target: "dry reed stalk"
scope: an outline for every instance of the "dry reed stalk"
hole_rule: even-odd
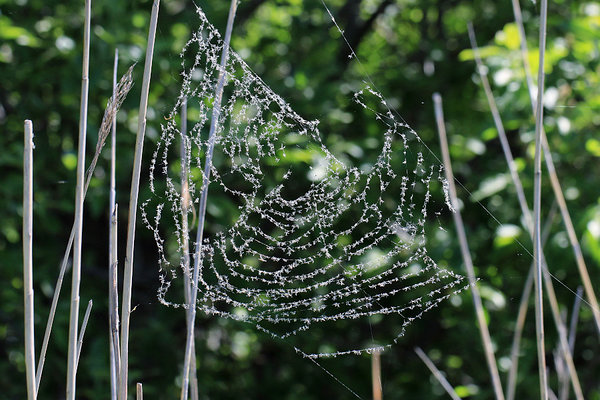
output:
[[[583,294],[583,289],[580,285],[578,288],[571,315],[571,320],[569,332],[569,339],[568,341],[572,352],[574,347],[576,331],[581,303],[581,299]]]
[[[561,352],[564,360],[567,365],[568,374],[572,384],[575,395],[578,400],[584,400],[583,392],[581,386],[574,363],[572,356],[572,351],[569,346],[566,326],[560,315],[560,311],[554,290],[551,277],[546,269],[543,271],[544,282],[551,307],[553,318],[559,334],[559,343]]]
[[[580,285],[577,290],[577,294],[576,296],[571,314],[571,319],[568,338],[568,343],[571,353],[573,353],[574,349],[575,338],[578,321],[579,311],[581,303],[581,298],[583,294],[583,289]],[[559,400],[567,400],[569,396],[569,387],[568,382],[561,381],[561,386],[559,394]],[[563,362],[567,362],[564,359]]]
[[[99,157],[106,138],[108,134],[108,128],[116,116],[117,112],[133,84],[132,77],[133,66],[131,66],[126,74],[122,76],[117,87],[117,95],[111,98],[106,109],[98,136],[98,144],[91,164],[87,171],[84,192],[85,197],[95,168],[96,162]],[[36,381],[38,388],[40,383],[50,336],[61,290],[68,264],[69,256],[73,245],[76,227],[74,221],[62,260],[47,321],[38,363],[36,377]]]
[[[76,367],[78,366],[83,345],[83,341],[89,318],[92,309],[93,303],[94,302],[90,299],[87,306],[82,323],[79,335],[78,343],[77,358],[77,363]]]
[[[143,388],[142,383],[139,383],[139,381],[136,385],[136,400],[143,400]]]
[[[32,121],[25,119],[24,124],[23,183],[23,229],[22,233],[23,247],[23,277],[24,299],[24,327],[25,349],[25,357],[27,392],[28,400],[35,400],[37,397],[37,386],[35,378],[34,309],[33,272],[33,260],[32,256],[33,248],[33,150],[34,146],[33,141],[33,128]]]
[[[461,215],[457,197],[446,135],[442,104],[442,99],[440,93],[435,93],[433,97],[435,113],[445,172],[448,183],[451,204],[454,209],[453,216],[460,244],[461,251],[470,285],[480,333],[496,399],[499,400],[504,400],[504,395],[502,389],[496,361],[491,340],[484,313],[480,294],[476,283],[476,279],[473,265],[466,238],[466,235]]]
[[[532,263],[525,283],[523,288],[513,335],[510,358],[511,362],[506,385],[506,400],[514,400],[515,396],[517,377],[520,347],[520,345],[527,313],[529,300],[533,285],[533,275],[535,264]]]
[[[109,270],[108,274],[109,286],[108,290],[109,298],[109,335],[110,359],[111,400],[117,400],[119,353],[118,312],[118,274],[117,270],[118,254],[117,230],[118,226],[116,196],[116,114],[112,121],[111,138],[111,159],[110,172],[109,217],[110,221],[109,236]],[[113,99],[116,98],[117,88],[118,50],[119,49],[115,48],[114,64],[113,71]]]
[[[372,382],[373,400],[382,400],[383,397],[382,392],[381,362],[381,354],[379,350],[375,349],[372,354],[371,359]]]
[[[477,68],[478,75],[479,75],[498,134],[501,144],[509,169],[512,180],[516,190],[520,207],[526,222],[526,227],[529,232],[533,232],[533,224],[531,212],[528,207],[522,184],[518,174],[518,170],[510,149],[510,146],[504,128],[489,82],[485,68],[481,59],[472,23],[468,21],[467,25],[470,42]]]
[[[81,257],[84,197],[85,185],[85,158],[87,127],[87,118],[89,83],[89,61],[91,6],[91,0],[85,0],[85,9],[84,38],[80,112],[77,167],[77,180],[75,206],[75,226],[72,275],[71,302],[69,328],[66,400],[76,400],[76,379],[78,355],[78,342],[79,306],[79,295],[81,276]]]
[[[181,171],[182,221],[182,246],[183,252],[182,259],[184,291],[185,300],[187,305],[186,314],[186,322],[189,326],[191,322],[191,309],[193,306],[191,303],[191,292],[193,288],[191,284],[191,279],[189,249],[189,230],[188,215],[190,208],[190,202],[191,198],[189,192],[188,178],[189,174],[188,168],[187,153],[187,98],[183,98],[181,108],[181,141],[180,145]],[[193,400],[198,400],[199,393],[198,388],[195,345],[195,331],[194,326],[191,326],[192,334],[192,350],[189,375],[190,395]],[[182,385],[182,391],[186,384],[185,381]]]
[[[546,135],[542,126],[541,130],[542,140],[542,145],[546,167],[554,194],[558,203],[562,218],[566,228],[569,240],[573,250],[577,266],[594,319],[599,336],[600,334],[600,308],[587,268],[568,208],[562,190],[550,150]],[[512,0],[513,9],[516,23],[519,32],[521,55],[526,77],[532,110],[535,114],[536,102],[534,95],[534,85],[528,60],[528,50],[520,6],[518,0]],[[541,66],[540,70],[544,70]]]
[[[506,388],[506,400],[513,400],[515,396],[516,384],[520,345],[520,341],[522,337],[528,306],[530,296],[533,285],[533,273],[536,264],[532,261],[529,271],[522,293],[517,316],[511,349],[511,365],[509,370]],[[554,220],[557,210],[556,203],[553,204],[543,230],[542,242],[542,246],[544,246],[549,236],[551,226]]]
[[[202,260],[202,248],[207,199],[212,163],[212,157],[215,141],[215,135],[219,120],[221,103],[225,82],[226,68],[229,52],[229,47],[233,25],[237,8],[238,0],[231,0],[230,7],[220,63],[220,68],[213,107],[208,142],[208,149],[205,161],[202,190],[200,200],[198,216],[199,221],[196,239],[195,260],[193,275],[193,284],[191,292],[189,318],[186,341],[186,346],[184,362],[181,400],[187,400],[188,396],[188,380],[192,355],[194,336],[193,328],[195,324],[197,291],[198,287],[199,271]]]
[[[538,87],[535,117],[536,122],[535,135],[534,180],[534,202],[533,207],[534,211],[533,224],[534,254],[534,259],[536,266],[534,274],[536,337],[538,357],[538,369],[540,380],[540,394],[541,400],[548,400],[548,388],[545,351],[545,340],[543,314],[543,297],[542,278],[543,272],[542,263],[543,255],[541,249],[541,174],[541,161],[542,155],[541,151],[543,114],[544,67],[546,40],[547,0],[541,0],[540,16],[539,43],[539,60]]]
[[[532,222],[532,216],[526,200],[522,184],[520,180],[500,115],[494,99],[487,75],[484,71],[484,66],[480,56],[472,24],[468,22],[468,31],[477,67],[484,91],[497,129],[504,153],[518,197],[519,202],[521,209],[526,221],[526,227],[533,241],[534,239],[534,234]],[[542,249],[540,249],[540,255],[545,273],[544,276],[544,283],[547,288],[547,292],[551,307],[554,321],[560,338],[560,349],[568,368],[568,375],[573,385],[574,391],[579,400],[583,400],[583,395],[575,367],[572,358],[571,350],[569,349],[567,337],[566,328],[561,318],[557,300],[554,291],[545,260]],[[511,391],[511,396],[514,395],[514,386]],[[511,384],[516,383],[512,379]]]
[[[138,127],[137,131],[130,197],[127,240],[126,253],[124,267],[121,328],[121,340],[119,384],[118,400],[127,400],[128,378],[128,357],[129,331],[131,308],[131,299],[133,271],[133,262],[136,222],[143,147],[146,128],[146,120],[149,90],[156,31],[160,0],[154,0],[152,10],[148,38],[138,119]]]
[[[414,350],[415,352],[428,368],[431,372],[448,394],[453,400],[460,400],[460,398],[443,374],[439,370],[432,361],[420,347],[415,347]]]

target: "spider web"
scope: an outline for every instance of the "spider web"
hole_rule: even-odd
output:
[[[209,207],[204,243],[195,243],[196,210],[202,190],[204,158],[209,147],[208,132],[220,67],[219,59],[223,46],[221,36],[198,7],[199,28],[181,51],[183,84],[176,103],[163,125],[150,166],[150,184],[153,195],[143,204],[142,213],[146,225],[153,231],[159,254],[161,286],[157,297],[166,305],[187,307],[187,302],[170,289],[175,279],[190,277],[189,255],[200,254],[197,308],[206,314],[248,322],[274,337],[291,342],[299,352],[311,358],[367,352],[389,346],[404,334],[406,327],[447,298],[467,288],[464,277],[438,266],[427,254],[425,227],[432,201],[431,188],[443,190],[447,200],[436,213],[449,206],[442,166],[426,163],[419,137],[406,123],[395,118],[382,96],[367,84],[353,96],[355,103],[373,117],[381,129],[381,149],[371,161],[358,167],[330,151],[321,138],[318,121],[306,121],[264,83],[233,50],[225,67],[227,82],[216,133],[208,202],[219,206]],[[186,100],[195,123],[188,133],[183,131],[180,110]],[[311,348],[314,338],[306,339],[313,334],[320,337],[318,348]],[[378,324],[385,317],[386,324]]]

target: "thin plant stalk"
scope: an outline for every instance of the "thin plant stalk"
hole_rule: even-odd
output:
[[[575,342],[576,331],[578,322],[579,312],[581,304],[581,297],[583,293],[583,289],[580,285],[577,290],[577,294],[575,299],[571,316],[571,321],[569,331],[569,337],[568,341],[571,351],[573,351]]]
[[[536,319],[536,338],[538,354],[538,369],[540,380],[540,394],[541,400],[548,400],[548,388],[545,353],[545,340],[543,314],[543,298],[542,275],[543,275],[540,227],[541,215],[541,180],[542,176],[541,165],[542,152],[541,148],[542,136],[543,112],[544,70],[546,39],[547,5],[547,0],[541,0],[540,20],[539,51],[539,60],[538,87],[535,117],[536,121],[535,136],[534,177],[534,216],[533,220],[534,258],[536,265],[534,276],[535,308]]]
[[[444,389],[453,400],[460,400],[460,398],[443,374],[439,370],[432,361],[420,347],[415,347],[414,351],[428,368]]]
[[[143,388],[142,383],[137,383],[136,386],[136,400],[143,400]]]
[[[28,400],[35,400],[37,397],[37,386],[35,378],[35,354],[34,331],[34,302],[33,279],[33,176],[33,128],[32,121],[24,120],[24,145],[23,168],[23,230],[22,234],[23,246],[23,276],[24,298],[24,327],[25,349],[25,357],[27,392]]]
[[[511,360],[506,389],[506,400],[514,400],[516,388],[517,375],[520,352],[520,345],[528,308],[529,300],[533,285],[533,275],[535,264],[532,262],[522,293],[513,335],[510,360]],[[542,245],[545,245],[549,235],[551,226],[556,213],[556,203],[553,204],[543,230]]]
[[[479,329],[490,374],[496,399],[499,400],[504,400],[504,395],[502,389],[496,361],[491,340],[484,313],[480,294],[476,282],[473,264],[469,250],[463,223],[457,198],[445,129],[442,104],[442,99],[440,93],[435,93],[433,96],[437,126],[439,135],[446,178],[448,182],[451,205],[454,209],[453,216],[459,239],[461,251],[470,285]]]
[[[561,343],[557,343],[557,348],[553,352],[554,364],[557,377],[558,385],[558,391],[557,398],[560,399],[560,396],[564,393],[568,393],[570,385],[568,372],[567,374],[564,358],[561,356],[559,348]],[[566,314],[564,311],[561,315],[563,316],[563,320],[566,320]]]
[[[373,352],[371,356],[372,385],[373,396],[373,400],[382,400],[383,397],[382,392],[381,362],[381,355],[380,351],[376,349]]]
[[[181,142],[180,146],[181,168],[182,223],[182,254],[183,276],[185,300],[188,306],[186,310],[186,323],[191,324],[191,308],[193,308],[193,304],[191,304],[191,292],[193,289],[191,285],[191,279],[189,249],[189,230],[188,215],[190,208],[190,199],[188,179],[189,174],[188,167],[187,144],[187,98],[183,98],[181,108]],[[195,335],[195,330],[192,325],[192,351],[190,364],[189,381],[192,400],[198,400],[198,384],[196,368]],[[182,390],[185,385],[182,385]]]
[[[587,268],[580,245],[564,196],[549,147],[546,135],[542,126],[541,133],[542,146],[544,153],[544,158],[553,191],[559,206],[561,214],[575,258],[578,269],[585,291],[586,296],[593,314],[597,330],[600,336],[600,308]],[[535,114],[536,106],[536,99],[534,95],[534,85],[528,58],[528,50],[520,6],[518,0],[512,0],[513,10],[517,27],[519,31],[521,55],[526,77],[532,110]],[[538,69],[543,70],[543,63]]]
[[[85,333],[93,305],[93,301],[90,299],[87,306],[82,323],[79,335],[78,344],[77,365],[79,364],[80,357],[83,345],[83,341]]]
[[[134,250],[135,234],[139,189],[144,139],[146,128],[146,120],[153,55],[160,0],[154,0],[152,10],[148,38],[138,119],[138,123],[130,196],[127,239],[126,252],[124,267],[121,326],[120,328],[121,338],[120,364],[118,400],[127,400],[129,334],[131,307]]]
[[[116,196],[116,115],[112,122],[111,137],[110,191],[109,196],[109,217],[110,221],[109,234],[109,270],[108,274],[109,286],[108,290],[109,296],[109,335],[110,357],[111,399],[116,400],[117,396],[119,361],[119,343],[118,320],[118,274],[117,270],[118,254],[117,230],[118,226]],[[118,57],[118,49],[115,48],[113,75],[113,98],[116,98],[117,82]]]
[[[533,224],[531,212],[528,207],[522,184],[518,174],[517,166],[514,160],[499,112],[494,99],[485,68],[480,56],[472,23],[467,23],[469,37],[475,60],[477,66],[477,70],[486,96],[498,134],[500,141],[509,169],[511,177],[517,193],[520,207],[526,223],[526,227],[529,232],[533,232]]]
[[[68,263],[68,259],[73,243],[75,230],[73,225],[70,235],[67,247],[64,254],[56,284],[48,318],[42,343],[36,375],[36,384],[38,388],[41,381],[41,377],[44,365],[50,336],[61,290]]]
[[[567,366],[568,375],[571,381],[575,395],[578,400],[584,400],[583,392],[580,383],[572,356],[572,352],[569,346],[566,325],[561,317],[559,307],[554,290],[551,278],[548,271],[544,269],[543,273],[544,282],[554,321],[559,334],[559,344],[563,358]]]
[[[97,162],[108,134],[108,129],[111,123],[110,119],[115,117],[119,108],[132,86],[133,82],[131,77],[133,66],[131,66],[127,72],[121,79],[117,88],[117,96],[112,98],[105,112],[99,132],[98,137],[98,142],[94,156],[87,172],[84,191],[84,198],[87,193]],[[53,324],[65,274],[67,270],[69,258],[74,241],[76,226],[76,221],[74,221],[62,260],[57,280],[45,329],[36,375],[37,386],[39,387],[46,355],[49,340],[52,330]]]
[[[231,0],[230,7],[220,63],[220,68],[217,85],[215,89],[215,98],[213,106],[211,122],[208,141],[208,147],[206,155],[202,189],[200,200],[198,216],[199,220],[198,228],[196,238],[196,245],[194,262],[193,281],[193,286],[191,291],[189,319],[187,326],[186,348],[184,361],[182,390],[181,395],[181,400],[187,400],[188,394],[188,382],[191,360],[192,360],[193,338],[194,340],[193,329],[195,324],[196,306],[199,276],[199,272],[202,261],[202,248],[207,199],[212,163],[212,156],[216,139],[215,135],[218,127],[222,97],[225,84],[226,67],[229,54],[229,47],[238,0]]]
[[[87,118],[89,83],[89,60],[90,38],[91,4],[91,0],[85,0],[84,40],[82,74],[78,152],[76,196],[75,203],[75,229],[73,255],[71,299],[68,348],[67,380],[66,395],[66,400],[76,400],[76,379],[78,355],[78,348],[79,296],[81,276],[81,259],[83,227],[83,211],[85,191],[85,158],[87,127]]]
[[[526,221],[526,226],[533,241],[534,235],[532,221],[532,216],[526,200],[522,184],[521,183],[499,112],[481,59],[476,41],[474,30],[472,24],[468,22],[468,31],[477,67],[482,84],[499,136],[502,146],[504,154],[508,164],[512,179],[516,189],[520,206]],[[566,328],[561,318],[557,300],[552,286],[552,282],[548,272],[543,252],[540,248],[540,257],[542,261],[544,273],[544,283],[547,288],[547,292],[551,307],[554,321],[560,338],[560,349],[566,362],[569,374],[568,375],[573,385],[574,391],[579,400],[583,400],[583,395],[575,367],[572,358],[571,350],[569,349],[567,337]],[[512,387],[510,395],[514,395],[514,387]],[[514,385],[514,380],[509,383]]]
[[[581,302],[581,297],[583,294],[583,289],[580,285],[577,290],[577,295],[575,299],[571,315],[571,319],[568,338],[568,344],[571,352],[571,354],[574,350],[575,339],[579,313]],[[559,400],[567,400],[569,396],[569,385],[565,382],[561,382],[561,386],[559,394]]]
[[[513,339],[511,349],[511,354],[510,358],[511,362],[506,387],[506,400],[514,400],[515,396],[520,349],[520,345],[527,313],[531,293],[533,285],[533,274],[535,266],[533,262],[524,285],[513,334]]]

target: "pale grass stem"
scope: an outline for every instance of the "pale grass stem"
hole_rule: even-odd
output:
[[[561,214],[575,258],[578,269],[585,291],[586,296],[593,314],[598,333],[600,336],[600,308],[587,268],[576,232],[565,200],[549,146],[546,135],[542,125],[541,130],[542,147],[544,152],[544,157],[546,166],[554,194],[558,203]],[[528,58],[528,50],[520,6],[518,0],[512,0],[513,9],[515,17],[515,21],[518,28],[520,43],[521,55],[526,77],[532,110],[536,114],[536,100],[534,96],[534,85]]]
[[[76,400],[76,381],[78,350],[79,296],[81,276],[81,259],[83,227],[83,214],[85,183],[85,156],[87,129],[87,118],[89,83],[90,22],[91,18],[91,0],[85,0],[85,9],[84,38],[81,94],[77,166],[77,179],[75,205],[75,227],[73,256],[71,300],[69,330],[67,376],[66,400]]]
[[[573,309],[571,315],[571,321],[569,331],[569,339],[568,341],[571,351],[573,351],[574,347],[576,331],[581,303],[581,297],[583,293],[583,289],[580,285],[577,290],[577,295],[574,302]]]
[[[136,385],[136,400],[143,400],[143,388],[142,383],[139,383],[139,381]]]
[[[447,380],[440,370],[437,368],[433,362],[420,347],[415,347],[414,351],[428,368],[444,389],[453,400],[460,400],[460,398],[451,385]]]
[[[191,284],[191,279],[189,249],[189,231],[188,214],[190,210],[190,202],[191,198],[189,192],[188,179],[189,171],[188,173],[187,138],[187,98],[183,98],[181,108],[181,141],[180,145],[181,169],[181,185],[182,207],[182,244],[183,252],[182,257],[184,290],[185,300],[187,304],[186,315],[186,322],[189,326],[191,322],[191,310],[194,306],[191,302],[191,291],[195,289]],[[192,336],[192,350],[189,375],[183,377],[182,392],[187,385],[189,379],[190,391],[191,400],[198,400],[198,384],[196,368],[195,335],[195,331],[194,326],[191,326]]]
[[[139,189],[144,139],[146,128],[146,120],[153,55],[160,0],[154,0],[152,10],[146,52],[140,104],[138,116],[138,124],[131,184],[126,252],[124,267],[121,328],[121,340],[119,384],[118,400],[127,400],[128,378],[128,361],[129,331],[131,308],[134,248]]]
[[[468,22],[468,31],[479,75],[493,118],[502,146],[504,153],[518,197],[519,203],[526,222],[526,227],[533,241],[534,235],[531,213],[527,203],[522,184],[520,180],[500,115],[481,59],[476,41],[475,34],[472,24]],[[540,249],[540,257],[542,260],[544,275],[544,283],[547,288],[547,293],[550,303],[554,321],[560,338],[560,348],[568,367],[569,376],[573,385],[574,391],[579,400],[583,400],[583,395],[580,384],[570,350],[568,344],[566,328],[560,316],[560,312],[559,308],[543,253],[542,249]],[[514,395],[514,387],[510,392],[511,396]],[[509,383],[514,384],[515,380]],[[512,397],[506,397],[512,400]]]
[[[84,190],[84,198],[87,193],[94,170],[107,136],[111,121],[116,115],[119,108],[132,86],[133,82],[131,77],[133,68],[132,65],[127,72],[120,80],[117,90],[117,95],[110,100],[104,115],[98,137],[98,142],[94,156],[86,174],[86,180]],[[76,225],[74,221],[62,260],[57,280],[47,321],[40,354],[36,376],[37,387],[39,387],[46,355],[49,340],[52,329],[64,278],[67,268],[70,254],[74,241]]]
[[[527,311],[529,307],[529,300],[533,285],[533,275],[535,264],[532,263],[523,288],[513,335],[510,358],[511,362],[506,387],[506,400],[514,400],[515,396],[520,352],[520,345],[523,333],[524,326],[526,319]]]
[[[34,302],[33,279],[33,184],[33,128],[32,121],[25,119],[24,124],[23,183],[23,229],[22,233],[23,247],[23,277],[24,299],[24,327],[25,349],[25,359],[27,390],[28,400],[35,400],[37,397],[37,386],[35,378],[35,352],[34,329]]]
[[[382,389],[381,361],[381,353],[377,348],[372,352],[371,359],[372,383],[373,400],[383,400]]]
[[[516,385],[519,359],[520,353],[520,345],[528,308],[529,300],[533,284],[533,274],[536,264],[532,262],[523,288],[513,335],[510,360],[511,360],[506,387],[506,400],[513,400],[515,397]],[[542,246],[546,243],[549,235],[551,226],[556,214],[556,203],[553,204],[545,225],[542,240]]]
[[[578,321],[579,312],[581,304],[581,300],[583,293],[583,289],[580,285],[577,290],[577,295],[575,298],[573,308],[571,314],[571,319],[569,331],[568,342],[571,353],[573,353],[574,349],[575,340],[576,332]],[[567,383],[564,378],[561,381],[561,386],[559,394],[559,400],[568,400],[569,390],[568,381]],[[564,359],[563,362],[567,362]]]
[[[584,400],[583,393],[572,356],[572,351],[569,346],[566,326],[560,315],[559,307],[553,287],[551,278],[547,270],[544,269],[543,274],[544,282],[551,307],[553,317],[559,336],[559,343],[561,352],[565,362],[566,362],[568,374],[572,384],[575,395],[578,400]]]
[[[111,159],[110,170],[109,215],[110,222],[109,233],[109,270],[108,275],[109,285],[108,289],[109,299],[109,335],[110,359],[111,400],[117,400],[119,358],[118,298],[118,243],[117,238],[118,218],[117,213],[118,207],[116,203],[116,114],[112,121],[111,132]],[[117,89],[118,49],[115,48],[114,64],[113,71],[113,99],[116,99]]]
[[[491,339],[485,318],[481,297],[477,286],[477,282],[462,220],[455,187],[446,134],[441,95],[436,92],[433,96],[435,114],[440,141],[445,172],[448,183],[451,204],[455,211],[452,213],[460,244],[461,252],[467,273],[473,299],[477,321],[487,363],[496,399],[499,400],[504,400],[504,396],[499,375]]]
[[[542,135],[543,113],[544,66],[546,41],[547,0],[541,0],[539,38],[539,60],[538,87],[535,117],[536,122],[535,135],[534,178],[534,202],[533,206],[534,212],[533,224],[534,254],[534,261],[536,265],[534,276],[534,280],[536,327],[536,338],[538,353],[538,369],[540,380],[540,396],[541,400],[548,400],[548,388],[545,351],[545,340],[543,314],[542,259],[540,227],[541,219],[541,160],[542,156],[541,149]]]
[[[83,341],[89,318],[93,305],[93,301],[90,299],[87,306],[82,323],[79,335],[78,344],[77,363],[76,367],[78,366],[82,349],[83,345]]]
[[[208,150],[206,154],[203,182],[198,215],[199,221],[196,239],[196,244],[193,277],[193,286],[191,291],[189,319],[187,326],[186,348],[184,360],[183,377],[184,380],[181,395],[181,400],[187,400],[188,396],[188,386],[187,382],[189,374],[192,357],[193,344],[194,337],[193,330],[195,323],[197,294],[199,277],[199,271],[202,260],[202,256],[203,234],[207,201],[208,189],[210,178],[212,162],[212,156],[216,139],[215,136],[219,121],[222,96],[225,83],[226,67],[229,54],[229,48],[234,21],[237,8],[237,0],[231,0],[230,7],[220,63],[220,68],[213,107],[208,142]]]

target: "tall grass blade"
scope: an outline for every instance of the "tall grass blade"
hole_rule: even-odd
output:
[[[511,361],[506,388],[506,400],[514,400],[515,396],[517,376],[520,352],[520,345],[528,308],[529,301],[533,285],[533,274],[536,264],[532,262],[522,293],[518,311],[518,315],[516,320],[511,349],[511,354],[510,359]],[[542,246],[544,246],[549,236],[551,226],[555,217],[557,209],[556,203],[553,204],[543,230],[542,241]]]
[[[500,115],[481,59],[476,41],[474,30],[472,24],[468,22],[468,32],[477,65],[478,72],[489,104],[502,146],[505,157],[508,164],[512,179],[516,189],[520,206],[526,221],[526,227],[533,241],[534,235],[531,212],[527,204],[522,184],[520,180]],[[560,349],[567,364],[570,379],[573,384],[574,390],[579,400],[583,400],[583,397],[577,373],[572,359],[572,355],[567,343],[566,328],[561,318],[557,300],[554,291],[542,249],[540,249],[540,259],[541,257],[544,273],[544,283],[547,288],[547,292],[551,307],[554,321],[560,338]],[[514,394],[514,389],[510,394]]]
[[[476,40],[474,29],[472,23],[468,22],[467,26],[471,47],[473,51],[478,73],[488,102],[501,144],[509,169],[510,174],[517,193],[519,203],[521,210],[526,222],[526,228],[531,234],[533,231],[533,219],[531,211],[527,205],[527,202],[522,184],[518,174],[518,169],[513,157],[503,124],[489,82],[485,68],[481,59],[479,49]]]
[[[520,345],[527,314],[531,292],[533,287],[533,275],[535,264],[532,263],[523,288],[513,335],[510,358],[511,362],[506,387],[506,400],[514,400],[515,396],[519,362],[520,352]]]
[[[548,173],[555,197],[558,203],[561,214],[575,258],[579,273],[585,290],[586,296],[591,308],[598,333],[600,336],[600,308],[587,268],[576,232],[565,200],[549,146],[543,127],[541,127],[542,145],[546,167]],[[515,17],[515,21],[518,28],[520,42],[521,56],[524,68],[530,96],[532,111],[536,114],[536,102],[534,85],[528,58],[528,50],[520,6],[518,0],[512,0],[513,9]]]
[[[78,344],[77,362],[77,366],[78,366],[82,349],[83,345],[83,341],[89,318],[92,309],[93,303],[94,302],[90,299],[87,306],[82,323],[79,335]]]
[[[182,206],[182,231],[184,232],[182,245],[183,249],[182,263],[184,272],[183,277],[185,301],[188,306],[186,310],[186,323],[191,325],[191,310],[194,306],[191,302],[191,292],[193,289],[191,279],[189,248],[189,231],[188,214],[190,210],[190,202],[191,198],[189,193],[188,178],[189,173],[187,159],[188,158],[187,151],[187,100],[185,97],[182,102],[181,111],[181,141],[180,148],[181,166],[181,193],[183,201]],[[191,400],[198,400],[198,384],[196,367],[195,334],[194,326],[188,327],[192,332],[192,351],[190,363],[189,380]],[[182,389],[187,385],[184,378],[183,380]]]
[[[143,400],[143,388],[142,383],[137,383],[136,386],[136,400]]]
[[[85,7],[84,41],[83,56],[79,135],[78,142],[77,180],[75,206],[75,220],[74,225],[75,229],[73,255],[71,299],[69,330],[67,376],[66,400],[76,400],[76,378],[78,354],[78,342],[79,306],[79,295],[81,276],[81,254],[83,226],[84,185],[86,139],[87,133],[87,118],[89,83],[89,59],[90,37],[91,0],[86,0]]]
[[[415,352],[428,368],[444,389],[453,400],[460,400],[460,398],[453,388],[439,369],[435,365],[432,361],[420,347],[415,347],[414,350]]]
[[[578,400],[584,400],[583,392],[580,383],[572,356],[572,351],[569,346],[566,325],[561,317],[559,307],[554,290],[551,277],[545,268],[543,276],[548,299],[550,303],[553,318],[559,334],[559,346],[564,360],[567,366],[567,371],[573,387],[575,395]]]
[[[373,352],[371,356],[372,385],[373,396],[373,400],[382,400],[383,397],[382,392],[382,387],[381,364],[381,355],[380,351],[376,349]]]
[[[33,261],[32,257],[33,249],[33,150],[34,146],[33,141],[33,128],[32,121],[24,120],[24,144],[23,167],[23,230],[22,234],[23,246],[23,276],[24,298],[24,327],[25,349],[25,359],[27,390],[28,400],[33,400],[37,398],[37,386],[35,378],[35,355],[34,332],[34,302],[33,279]]]
[[[111,152],[109,214],[110,223],[109,232],[109,270],[108,274],[109,286],[108,290],[109,306],[109,336],[110,358],[111,400],[117,400],[119,361],[119,342],[118,319],[118,273],[117,267],[118,259],[117,230],[118,226],[116,196],[116,115],[112,117],[111,142]],[[118,49],[116,47],[115,52],[113,74],[113,99],[115,99],[117,94]]]
[[[39,386],[44,365],[47,349],[62,286],[64,280],[64,276],[67,270],[70,253],[73,245],[76,225],[74,221],[62,260],[54,291],[52,302],[46,326],[39,358],[36,376],[37,387]],[[114,119],[121,105],[133,84],[132,76],[133,66],[131,66],[126,74],[122,76],[117,87],[117,94],[109,100],[98,136],[98,144],[94,155],[93,160],[97,160],[99,157],[106,138],[107,127],[109,127]],[[87,171],[84,193],[85,198],[96,164],[94,161]]]
[[[476,282],[473,264],[469,250],[456,193],[446,134],[441,95],[436,92],[433,96],[435,113],[446,177],[449,187],[451,204],[455,211],[453,216],[459,239],[461,251],[470,285],[479,329],[490,374],[496,399],[499,400],[504,400],[504,395],[502,389],[496,361],[491,340],[484,313],[480,294]]]
[[[568,341],[571,351],[573,351],[575,342],[576,330],[578,322],[580,306],[581,306],[581,298],[583,293],[583,289],[580,285],[577,290],[577,294],[574,302],[573,309],[571,315],[571,321],[569,331]]]
[[[542,135],[543,113],[544,65],[545,57],[547,10],[547,0],[541,0],[540,23],[539,60],[538,88],[535,117],[536,122],[535,135],[534,180],[534,202],[533,206],[534,212],[533,227],[534,251],[534,260],[536,264],[534,275],[535,309],[536,319],[536,338],[538,353],[538,368],[540,380],[540,392],[541,400],[548,400],[548,389],[545,352],[545,340],[543,314],[543,299],[542,276],[543,275],[540,227],[541,215],[541,160],[542,156],[541,149]]]
[[[192,355],[194,335],[193,330],[195,323],[197,292],[202,251],[203,236],[208,190],[210,179],[212,161],[212,157],[215,141],[215,133],[219,122],[221,102],[225,83],[226,68],[229,52],[229,47],[238,1],[232,0],[231,1],[226,30],[220,64],[220,68],[213,107],[209,136],[209,147],[206,155],[202,191],[200,199],[199,210],[198,215],[199,221],[196,239],[195,260],[193,275],[193,286],[191,291],[190,308],[190,313],[187,334],[183,373],[183,377],[184,381],[182,387],[181,400],[187,400],[188,396],[188,380]]]
[[[581,300],[583,293],[583,289],[580,285],[577,290],[577,295],[575,299],[571,315],[571,319],[568,338],[568,343],[571,353],[573,353],[574,349],[576,330],[578,322],[579,312],[581,304]],[[559,393],[559,400],[568,400],[569,394],[569,386],[565,382],[561,382],[561,389]]]
[[[152,9],[148,38],[138,119],[138,127],[137,131],[130,197],[127,240],[126,253],[124,267],[121,328],[121,340],[119,384],[118,400],[127,400],[128,378],[128,361],[129,331],[131,307],[131,299],[133,271],[133,260],[136,222],[143,147],[146,128],[146,120],[149,90],[155,39],[160,0],[155,0]]]

